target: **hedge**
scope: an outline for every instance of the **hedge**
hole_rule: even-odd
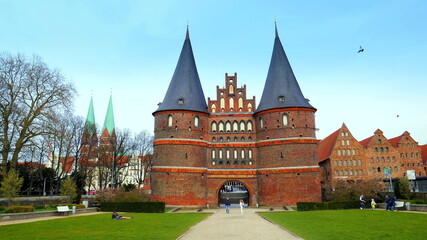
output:
[[[297,210],[300,211],[304,211],[323,210],[327,210],[348,209],[353,209],[361,207],[359,201],[337,201],[335,202],[298,202],[297,205]]]
[[[35,210],[33,206],[10,206],[5,209],[5,213],[15,213],[30,212],[34,212]]]
[[[101,211],[107,211],[114,212],[112,211],[130,212],[134,212],[155,213],[164,213],[165,211],[165,202],[102,202],[100,206]]]

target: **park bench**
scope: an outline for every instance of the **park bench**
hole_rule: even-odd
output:
[[[68,206],[57,206],[57,209],[58,215],[64,215],[62,216],[68,215],[71,211]]]

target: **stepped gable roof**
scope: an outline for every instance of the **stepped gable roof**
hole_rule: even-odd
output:
[[[109,103],[106,115],[102,132],[104,132],[106,129],[110,135],[112,134],[115,129],[114,117],[113,108],[112,100],[112,96],[110,95]]]
[[[300,107],[311,108],[316,109],[309,104],[308,100],[304,97],[297,81],[291,67],[278,35],[277,26],[276,24],[275,29],[276,34],[274,44],[272,56],[268,73],[261,99],[256,112],[260,112],[266,110],[281,108]]]
[[[398,145],[398,144],[404,135],[399,135],[401,136],[398,136],[394,138],[388,139],[389,142],[395,147],[399,146]]]
[[[322,162],[329,158],[331,154],[336,142],[340,132],[341,128],[340,128],[318,143],[317,149],[318,151],[318,162]]]
[[[195,111],[204,113],[208,113],[208,109],[202,87],[200,81],[195,61],[189,36],[188,25],[187,28],[186,37],[183,46],[176,68],[165,96],[163,102],[159,104],[159,107],[153,114],[157,112],[169,110],[184,110]]]
[[[426,164],[427,162],[427,144],[423,145],[420,146],[421,150],[421,157],[424,164]]]
[[[91,135],[92,134],[95,132],[95,119],[93,103],[93,98],[91,97],[88,113],[87,115],[85,124],[84,129],[88,131]]]
[[[362,146],[366,148],[371,141],[374,137],[375,135],[372,136],[367,138],[361,141],[358,142],[362,145]]]

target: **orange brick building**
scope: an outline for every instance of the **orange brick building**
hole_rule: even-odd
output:
[[[155,132],[151,187],[153,200],[164,201],[169,205],[218,206],[229,196],[234,203],[243,198],[245,203],[251,206],[259,204],[282,206],[286,204],[294,204],[299,201],[321,201],[319,166],[317,160],[317,140],[315,134],[315,108],[311,106],[302,93],[284,51],[276,29],[276,33],[270,66],[262,96],[258,108],[254,97],[250,99],[246,97],[246,85],[239,88],[237,84],[237,73],[231,76],[225,74],[225,88],[217,88],[216,100],[209,98],[206,102],[198,74],[191,46],[188,30],[177,66],[163,101],[153,115],[155,119]]]
[[[319,158],[319,164],[322,170],[322,182],[332,182],[339,180],[384,179],[387,172],[391,178],[398,178],[405,177],[408,169],[414,171],[416,176],[425,176],[426,172],[423,163],[421,147],[406,131],[401,135],[390,139],[386,138],[381,130],[376,130],[373,136],[367,138],[359,142],[353,136],[345,124],[342,127],[321,141],[318,146]]]

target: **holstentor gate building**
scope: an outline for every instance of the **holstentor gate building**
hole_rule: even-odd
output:
[[[225,76],[225,88],[217,88],[217,99],[210,99],[206,102],[193,55],[188,29],[181,53],[173,76],[163,101],[153,114],[155,118],[155,132],[151,186],[153,199],[165,202],[169,205],[218,206],[225,197],[245,198],[245,202],[251,206],[258,204],[281,206],[302,201],[321,201],[321,196],[317,155],[317,140],[315,134],[315,109],[303,95],[283,49],[276,27],[275,38],[272,57],[262,96],[258,106],[256,106],[255,97],[247,100],[245,84],[242,89],[237,86],[237,74]]]

